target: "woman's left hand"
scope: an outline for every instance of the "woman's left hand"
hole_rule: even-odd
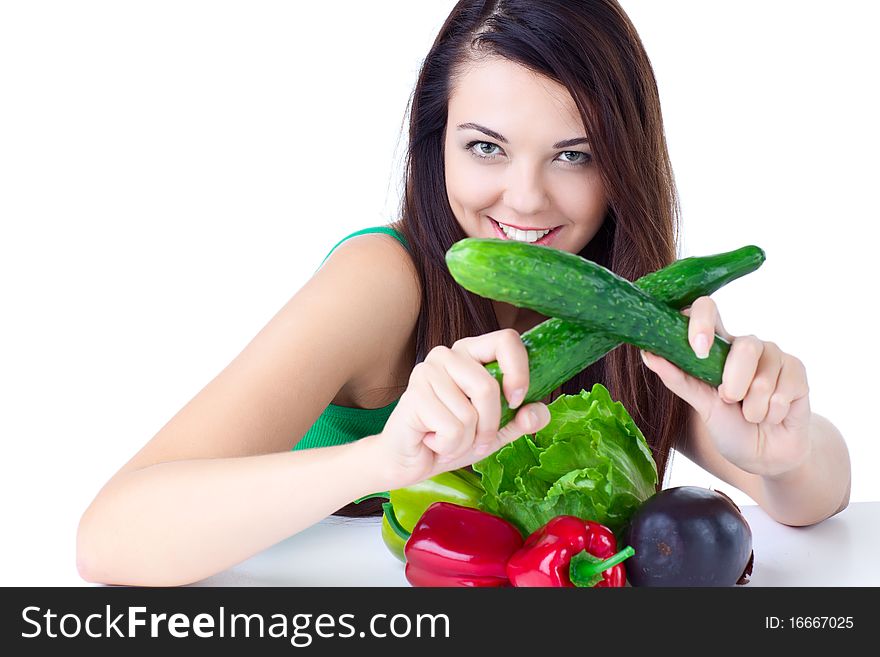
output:
[[[689,343],[700,358],[707,352],[716,333],[732,344],[724,366],[721,385],[717,389],[685,372],[664,358],[642,351],[646,366],[659,376],[664,385],[692,406],[706,426],[708,434],[718,451],[729,461],[745,471],[764,476],[781,475],[801,465],[808,457],[811,449],[809,431],[811,416],[807,378],[804,365],[799,359],[782,351],[775,343],[762,341],[753,335],[733,337],[723,327],[715,302],[707,296],[702,296],[682,312],[689,317],[688,328]]]

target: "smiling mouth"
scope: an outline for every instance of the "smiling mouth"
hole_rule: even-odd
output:
[[[542,245],[549,244],[563,227],[559,226],[550,229],[534,229],[524,230],[501,223],[491,217],[489,217],[497,236],[503,239]]]

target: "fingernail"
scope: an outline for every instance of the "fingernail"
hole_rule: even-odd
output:
[[[699,334],[695,339],[695,343],[694,350],[698,358],[704,359],[708,357],[710,348],[708,339],[705,334]]]
[[[526,388],[518,388],[512,392],[510,397],[508,401],[508,406],[511,408],[515,408],[519,406],[522,402],[527,392]]]
[[[474,453],[477,456],[483,456],[487,454],[490,450],[490,446],[487,444],[481,444],[475,448]]]
[[[453,457],[447,456],[442,456],[436,461],[441,464],[447,463],[451,461]]]
[[[529,427],[534,429],[541,425],[544,420],[544,412],[536,408],[532,408],[529,412],[530,419],[529,423]]]
[[[528,428],[532,429],[538,426],[539,418],[536,410],[532,408],[529,412],[529,417]]]

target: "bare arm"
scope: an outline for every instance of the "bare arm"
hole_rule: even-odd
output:
[[[682,453],[709,472],[746,493],[773,518],[780,523],[795,526],[804,526],[817,523],[845,509],[849,502],[851,475],[848,451],[842,435],[830,421],[813,412],[810,426],[811,440],[811,455],[802,466],[779,477],[765,477],[742,470],[729,462],[717,451],[706,433],[705,425],[695,410],[691,409],[691,438],[681,446]]]
[[[782,350],[776,343],[761,340],[753,335],[733,336],[724,329],[715,301],[704,295],[682,312],[688,316],[688,339],[697,357],[704,357],[716,333],[731,343],[720,384],[717,388],[695,378],[661,357],[642,353],[646,366],[657,374],[663,383],[690,405],[689,432],[679,447],[682,452],[703,468],[746,493],[779,523],[798,526],[815,524],[843,510],[848,505],[851,475],[848,449],[841,434],[831,422],[811,410],[806,369],[802,361]]]
[[[848,506],[851,486],[851,465],[845,441],[835,426],[826,418],[813,413],[810,425],[812,450],[809,458],[801,467],[777,477],[762,477],[755,498],[770,516],[782,523],[797,526],[814,524],[844,510]]]
[[[383,489],[381,465],[372,461],[369,438],[350,445],[293,452],[289,451],[343,386],[383,360],[408,338],[418,313],[418,288],[403,248],[387,236],[363,235],[343,243],[313,277],[234,360],[149,441],[146,446],[105,485],[82,516],[77,537],[77,562],[82,576],[89,581],[117,584],[165,585],[189,583],[223,570],[317,521],[361,495]]]
[[[182,585],[200,580],[235,564],[322,519],[354,499],[382,488],[381,473],[372,460],[367,440],[347,445],[245,457],[173,461],[135,470],[109,483],[83,517],[79,535],[80,571],[87,580],[111,584],[162,586]]]

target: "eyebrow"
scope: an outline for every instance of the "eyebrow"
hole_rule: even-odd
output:
[[[503,143],[508,143],[506,138],[499,133],[481,125],[469,122],[457,126],[458,130],[471,129],[476,130],[485,134]],[[552,148],[557,149],[589,143],[588,139],[583,137],[564,140],[553,144]]]

